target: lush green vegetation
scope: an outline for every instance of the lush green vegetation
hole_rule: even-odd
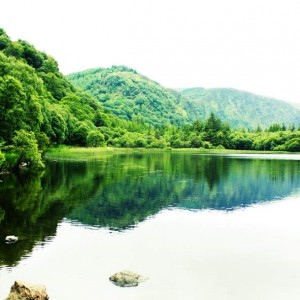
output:
[[[53,145],[100,146],[110,145],[121,146],[145,146],[146,137],[148,145],[156,146],[161,142],[153,135],[149,134],[147,138],[149,128],[136,121],[130,122],[122,120],[113,115],[104,112],[101,104],[87,93],[75,88],[59,71],[57,63],[51,56],[39,51],[25,41],[12,42],[4,31],[0,28],[0,143],[1,147],[0,156],[0,168],[18,167],[22,162],[36,169],[42,167],[41,154],[49,145]]]
[[[223,121],[227,123],[233,128],[244,128],[254,130],[259,126],[264,129],[269,127],[275,122],[281,124],[283,123],[287,125],[298,124],[300,123],[300,111],[287,103],[276,99],[259,96],[248,92],[225,88],[203,89],[205,88],[194,88],[181,91],[182,95],[194,104],[194,108],[197,114],[198,118],[207,119],[212,112]]]
[[[183,90],[179,93],[173,90],[167,89],[162,86],[131,69],[123,66],[113,66],[115,67],[105,69],[101,68],[88,70],[72,74],[68,76],[71,82],[76,86],[88,92],[101,102],[108,111],[126,120],[137,120],[144,123],[156,126],[174,125],[181,126],[185,124],[189,124],[199,118],[205,120],[213,113],[224,122],[228,123],[231,128],[236,128],[240,129],[244,128],[254,130],[259,126],[264,129],[270,126],[275,121],[281,124],[283,123],[288,125],[300,123],[300,111],[285,102],[270,98],[260,96],[250,93],[233,89],[219,88],[212,89],[196,88]]]
[[[255,130],[239,130],[224,120],[226,116],[232,117],[234,109],[226,110],[220,106],[217,113],[211,113],[204,118],[198,110],[175,91],[164,89],[158,84],[138,74],[134,70],[124,67],[113,67],[109,69],[96,69],[70,75],[69,79],[87,91],[75,87],[59,70],[57,62],[50,56],[36,49],[28,43],[21,40],[13,42],[1,28],[0,31],[0,170],[25,166],[36,170],[43,167],[42,157],[47,147],[63,145],[89,147],[102,147],[107,146],[133,148],[218,148],[258,150],[300,151],[300,133],[291,122],[297,124],[296,112],[290,110],[290,118],[286,125],[276,123],[263,131],[258,125]],[[244,104],[243,112],[250,112],[253,116],[261,114],[263,119],[267,119],[256,102],[250,101],[246,93],[243,102],[251,102],[254,110]],[[285,109],[275,110],[274,106],[269,106],[268,110],[272,109],[272,118],[276,113],[279,121]],[[236,101],[232,101],[235,109],[243,110]],[[219,90],[217,99],[226,97]],[[192,99],[191,93],[184,91],[185,95]],[[239,115],[239,120],[243,120],[245,115]],[[264,105],[272,105],[267,100]],[[278,108],[283,107],[276,102]],[[220,110],[224,119],[220,118]]]
[[[300,130],[292,126],[288,128],[285,125],[275,124],[264,130],[259,127],[255,130],[245,130],[231,129],[228,124],[224,123],[212,113],[203,123],[199,120],[195,121],[192,125],[188,125],[178,128],[170,127],[165,130],[164,137],[166,139],[168,146],[175,148],[205,148],[210,149],[214,148],[223,149],[249,150],[270,151],[283,151],[300,152]]]
[[[190,122],[196,119],[196,115],[191,104],[187,101],[177,92],[173,90],[167,89],[155,82],[138,73],[134,70],[123,66],[114,66],[110,68],[101,68],[93,69],[69,75],[68,78],[74,85],[88,92],[102,103],[106,110],[125,120],[136,120],[140,123],[144,123],[152,125],[156,127],[171,124],[179,126]]]

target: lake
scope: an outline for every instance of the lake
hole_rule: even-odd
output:
[[[38,174],[23,173],[0,178],[0,299],[5,299],[15,279],[44,284],[52,300],[134,299],[241,300],[300,300],[300,155],[208,155],[170,151],[160,152],[136,152],[128,154],[100,154],[89,160],[76,161],[68,160],[48,161],[45,170]],[[108,279],[114,272],[129,270],[145,275],[149,279],[137,287],[123,288],[113,285]],[[18,236],[20,240],[13,244],[5,244],[4,237],[12,234]]]

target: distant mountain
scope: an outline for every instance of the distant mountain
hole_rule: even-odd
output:
[[[124,66],[114,66],[110,68],[101,68],[93,69],[69,75],[68,78],[74,85],[87,91],[102,103],[106,110],[126,120],[137,120],[141,122],[157,126],[168,124],[180,125],[191,122],[197,118],[192,104],[181,97],[181,94],[173,90],[164,88],[156,82],[151,80],[131,69]]]
[[[300,122],[300,110],[285,102],[279,100],[256,95],[248,92],[225,88],[215,88],[211,89],[199,88],[194,88],[177,91],[165,88],[157,83],[138,73],[134,70],[124,66],[114,66],[110,68],[98,68],[75,73],[68,76],[68,78],[74,85],[87,91],[93,96],[101,102],[106,110],[126,120],[136,120],[140,122],[156,126],[169,124],[180,125],[190,123],[198,119],[203,120],[207,119],[212,112],[223,121],[228,123],[233,128],[244,128],[255,129],[259,126],[263,129],[275,123],[293,124],[298,125]]]
[[[285,124],[287,125],[292,124],[298,125],[300,122],[300,110],[289,104],[283,101],[271,98],[256,95],[248,92],[227,88],[214,88],[210,89],[200,88],[192,88],[180,91],[181,95],[189,101],[193,103],[196,114],[202,119],[206,119],[210,114],[212,112],[224,121],[230,124],[231,127],[256,129],[258,125],[262,128],[267,127],[274,123]]]

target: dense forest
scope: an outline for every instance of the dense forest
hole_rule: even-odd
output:
[[[87,74],[95,73],[99,78],[95,79],[97,85],[91,85],[91,92],[84,91],[69,81],[70,78],[80,78],[79,74],[74,74],[67,79],[60,71],[57,63],[54,58],[38,50],[26,41],[12,41],[7,35],[4,30],[0,29],[0,166],[1,170],[17,168],[21,165],[29,165],[34,169],[43,167],[42,155],[49,146],[67,145],[96,147],[101,146],[163,148],[171,147],[178,148],[217,148],[300,151],[300,132],[297,123],[293,123],[293,115],[286,125],[280,121],[266,128],[258,126],[254,129],[236,129],[212,111],[204,119],[179,93],[161,88],[157,83],[150,81],[129,68],[121,67],[88,71]],[[120,74],[126,74],[127,78],[122,78]]]
[[[238,129],[244,128],[254,130],[259,126],[264,129],[269,127],[275,121],[281,124],[300,124],[300,111],[287,103],[279,100],[260,96],[247,92],[233,89],[219,88],[210,89],[198,88],[194,88],[177,91],[167,89],[133,70],[123,66],[114,66],[110,68],[102,68],[87,70],[69,75],[68,78],[74,85],[88,92],[103,104],[103,107],[110,112],[125,120],[137,120],[144,123],[156,126],[167,125],[175,125],[180,126],[186,124],[190,124],[198,119],[205,120],[213,113],[224,122],[228,123],[231,128]]]
[[[181,94],[173,90],[164,88],[156,82],[149,79],[134,70],[124,66],[114,66],[110,68],[98,68],[72,74],[67,77],[74,85],[88,92],[103,104],[103,107],[110,112],[125,120],[136,120],[156,127],[164,125],[175,125],[180,126],[184,124],[190,123],[197,118],[192,104],[184,99]]]
[[[189,89],[181,90],[181,95],[188,99],[193,105],[198,118],[207,119],[212,112],[233,128],[245,128],[253,130],[257,128],[258,124],[262,128],[267,128],[275,122],[282,124],[300,124],[300,111],[286,102],[271,98],[260,96],[247,92],[234,89],[224,88],[215,88],[211,89],[197,88],[193,88]]]

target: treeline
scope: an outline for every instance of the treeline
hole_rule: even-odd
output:
[[[258,126],[256,130],[244,130],[230,129],[229,125],[223,122],[211,112],[211,114],[208,119],[202,122],[199,120],[195,121],[192,125],[188,125],[178,128],[171,127],[164,130],[164,138],[170,147],[179,148],[204,148],[208,149],[217,148],[222,149],[222,148],[238,150],[249,150],[272,151],[288,151],[295,152],[300,151],[300,128],[297,128],[293,125],[287,126],[283,124],[272,124],[268,129],[263,130]]]
[[[42,153],[50,146],[63,145],[96,147],[101,146],[130,147],[164,148],[168,147],[181,148],[216,148],[270,150],[300,151],[299,132],[294,128],[271,127],[269,131],[258,131],[253,132],[232,130],[212,113],[207,120],[198,120],[189,125],[178,125],[176,121],[171,125],[155,125],[147,124],[141,119],[124,120],[104,110],[101,103],[88,93],[74,87],[59,70],[57,62],[50,56],[38,50],[25,41],[11,41],[4,30],[0,29],[0,169],[17,168],[21,165],[29,165],[35,168],[43,168]],[[113,78],[109,88],[116,84]],[[106,80],[110,79],[107,74]]]
[[[203,121],[197,120],[191,124],[178,127],[169,125],[155,128],[149,126],[147,132],[145,132],[145,126],[139,128],[140,124],[135,123],[135,132],[130,132],[119,138],[108,141],[108,145],[119,147],[143,147],[150,148],[154,147],[159,148],[188,148],[223,149],[246,150],[273,151],[283,151],[300,152],[300,128],[297,128],[293,125],[287,126],[283,124],[272,124],[268,129],[263,130],[258,126],[256,130],[243,130],[231,129],[229,125],[211,113],[208,119]]]

